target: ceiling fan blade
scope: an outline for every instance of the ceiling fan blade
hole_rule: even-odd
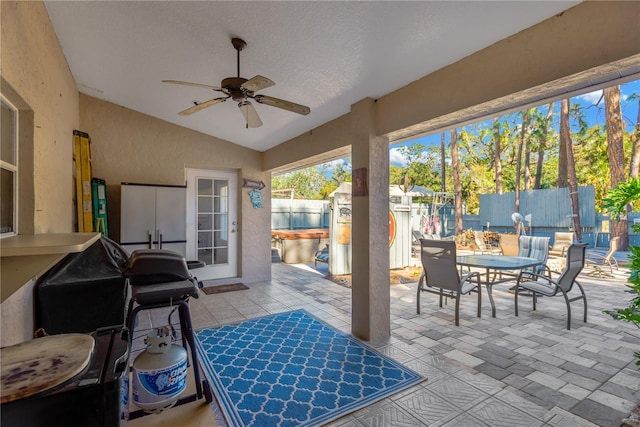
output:
[[[242,101],[237,104],[245,118],[246,122],[246,128],[256,128],[262,126],[262,122],[257,112],[253,106],[250,101]]]
[[[181,81],[173,80],[162,80],[163,83],[167,83],[174,84],[190,86],[203,88],[218,91],[222,91],[222,88],[210,85],[195,83]]]
[[[279,108],[299,114],[304,115],[308,115],[310,112],[310,108],[306,106],[298,104],[288,101],[268,96],[261,95],[257,95],[253,97],[257,102],[263,104]]]
[[[258,75],[255,76],[241,85],[241,88],[247,91],[251,92],[255,92],[276,85],[273,81],[265,77]]]
[[[184,116],[190,115],[201,110],[216,104],[226,101],[229,97],[221,97],[219,98],[211,99],[211,100],[200,103],[182,111],[177,114]]]

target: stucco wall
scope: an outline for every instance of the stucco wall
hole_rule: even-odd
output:
[[[240,243],[241,253],[239,257],[241,275],[244,281],[269,280],[271,272],[270,237],[270,198],[266,196],[264,209],[253,209],[246,189],[241,189],[242,178],[264,181],[267,186],[262,193],[268,195],[270,191],[270,174],[262,171],[262,156],[259,152],[166,122],[102,100],[80,94],[80,129],[90,135],[91,141],[93,175],[107,181],[108,195],[113,203],[109,203],[109,224],[111,229],[119,224],[118,187],[121,182],[178,185],[185,185],[185,168],[236,170],[239,175],[239,214],[241,226]]]
[[[18,108],[32,110],[34,123],[33,138],[33,187],[23,186],[19,189],[20,197],[33,198],[35,213],[24,216],[25,212],[19,212],[19,229],[34,234],[73,232],[73,183],[72,172],[73,130],[79,126],[78,92],[43,3],[2,1],[0,5],[2,40],[0,46],[1,54],[0,58],[2,77],[22,99],[26,103]],[[26,168],[25,173],[32,172]]]

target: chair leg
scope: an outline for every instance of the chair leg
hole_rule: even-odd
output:
[[[516,284],[514,301],[515,307],[515,315],[517,318],[518,314],[518,296],[519,292],[518,291],[519,287],[518,284]]]
[[[585,323],[587,322],[587,302],[586,295],[581,284],[576,281],[577,282],[574,282],[578,287],[582,295],[583,304],[584,314],[583,318]]]
[[[481,316],[481,289],[479,283],[477,287],[478,298],[477,317],[480,318]]]
[[[533,302],[533,311],[535,311],[536,310],[537,296],[536,292],[533,292],[532,300]]]
[[[565,292],[563,292],[563,296],[565,300],[565,302],[567,306],[567,330],[570,330],[571,322],[571,313],[570,302]]]
[[[461,296],[459,292],[458,292],[455,297],[456,302],[455,305],[455,325],[458,326],[459,326],[459,314],[460,296]]]
[[[420,302],[421,290],[423,285],[424,279],[424,271],[420,276],[417,288],[416,304],[417,302],[416,313],[420,315]]]

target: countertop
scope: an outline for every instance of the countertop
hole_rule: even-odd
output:
[[[58,234],[18,235],[5,238],[0,240],[0,275],[1,279],[0,294],[2,302],[22,286],[43,274],[70,253],[81,252],[90,246],[100,238],[101,233],[61,233]]]

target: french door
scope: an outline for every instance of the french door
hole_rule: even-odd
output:
[[[187,248],[186,259],[203,261],[206,266],[193,271],[194,275],[200,280],[237,277],[238,236],[237,202],[237,174],[232,172],[196,169],[187,169]]]

